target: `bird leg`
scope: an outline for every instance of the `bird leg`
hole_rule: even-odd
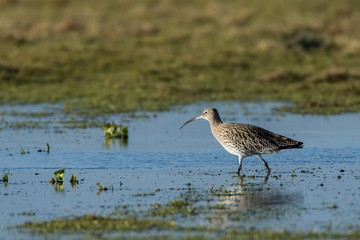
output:
[[[271,171],[267,163],[262,157],[260,154],[257,154],[257,156],[261,159],[264,164],[264,165],[266,168],[269,174]]]
[[[268,172],[264,179],[264,184],[267,184],[270,173],[271,172]]]
[[[242,161],[243,157],[241,156],[239,156],[239,166],[237,170],[237,174],[239,175],[242,168]]]

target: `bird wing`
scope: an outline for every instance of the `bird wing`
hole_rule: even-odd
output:
[[[246,154],[263,153],[270,153],[278,151],[287,148],[291,148],[301,143],[289,138],[279,135],[260,127],[252,125],[246,124],[242,124],[224,123],[221,128],[218,132],[218,136],[215,136],[223,146],[225,145],[229,148],[234,148],[241,152]]]

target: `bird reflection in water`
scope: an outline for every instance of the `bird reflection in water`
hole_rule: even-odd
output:
[[[269,175],[262,177],[251,177],[237,176],[238,183],[225,189],[215,190],[216,191],[212,194],[219,197],[213,207],[214,211],[208,219],[210,226],[216,228],[222,228],[234,225],[241,221],[246,222],[250,219],[264,218],[269,217],[269,213],[275,209],[279,210],[284,205],[290,205],[300,199],[302,199],[298,193],[294,193],[284,192],[272,183],[268,185]]]

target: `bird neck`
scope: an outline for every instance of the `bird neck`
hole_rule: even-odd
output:
[[[211,128],[221,125],[223,123],[219,116],[215,116],[215,117],[209,120],[211,127]]]

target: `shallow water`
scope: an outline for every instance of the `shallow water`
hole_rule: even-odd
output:
[[[1,107],[0,156],[1,174],[9,172],[9,184],[0,183],[1,214],[0,225],[1,235],[25,238],[32,237],[7,227],[28,221],[53,219],[59,217],[77,216],[87,213],[107,214],[124,205],[135,211],[147,207],[155,202],[164,203],[178,198],[188,182],[200,194],[211,187],[223,188],[240,193],[244,184],[257,190],[252,195],[235,194],[231,196],[214,198],[211,204],[222,204],[226,208],[210,211],[205,211],[193,219],[188,219],[187,224],[208,224],[218,229],[239,228],[269,228],[273,230],[286,229],[292,231],[345,231],[360,224],[358,204],[360,197],[359,147],[360,137],[360,114],[348,114],[329,116],[276,115],[272,109],[283,103],[259,104],[239,104],[219,102],[210,105],[219,109],[223,121],[251,123],[304,142],[304,149],[282,151],[278,154],[264,155],[272,171],[266,182],[263,164],[255,157],[246,158],[243,162],[243,173],[254,178],[245,177],[242,184],[234,173],[238,163],[237,157],[226,152],[211,135],[209,124],[204,120],[195,121],[180,130],[180,126],[187,120],[200,114],[210,104],[201,104],[175,108],[171,112],[151,113],[136,113],[140,115],[146,114],[149,118],[133,118],[128,114],[101,116],[100,121],[123,123],[129,127],[129,139],[126,143],[118,140],[105,141],[101,128],[72,129],[63,127],[60,121],[70,117],[62,114],[58,106],[50,107],[46,105],[7,107]],[[54,171],[66,167],[64,190],[60,191],[48,183]],[[17,130],[8,127],[10,122],[27,120],[39,123],[42,127],[38,129],[26,127]],[[16,111],[25,113],[41,111],[55,111],[51,116],[32,117],[27,114],[12,114]],[[98,194],[97,181],[106,186],[113,186],[113,190]],[[81,182],[73,188],[68,181],[73,171]],[[50,153],[36,151],[46,148],[46,143],[50,143]],[[207,205],[207,201],[198,201],[197,206]],[[144,193],[155,193],[144,197],[135,197]],[[30,154],[20,154],[21,147]],[[243,214],[252,208],[251,214]]]

